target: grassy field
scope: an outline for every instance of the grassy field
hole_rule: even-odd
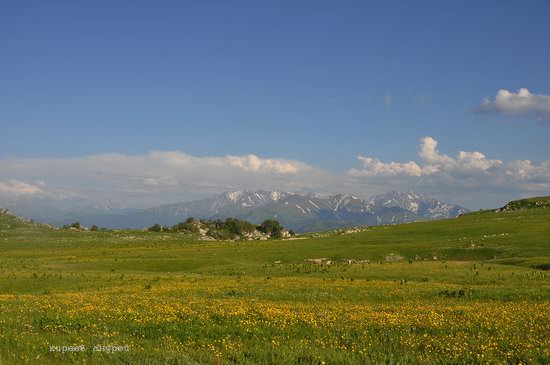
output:
[[[304,235],[297,239],[241,242],[201,242],[186,235],[135,231],[109,231],[91,232],[54,229],[22,222],[9,215],[0,216],[0,364],[36,363],[141,364],[411,364],[468,364],[473,363],[550,364],[550,208],[538,208],[497,213],[486,211],[446,220]],[[332,264],[312,264],[306,259],[329,259]],[[73,351],[83,345],[84,351]]]

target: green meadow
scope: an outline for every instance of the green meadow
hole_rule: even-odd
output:
[[[31,223],[7,214],[0,215],[0,364],[379,364],[519,364],[549,364],[550,356],[550,208],[537,206],[528,209],[497,212],[481,211],[446,220],[303,234],[290,239],[272,239],[265,241],[203,241],[185,234],[131,230],[103,231],[62,230]]]

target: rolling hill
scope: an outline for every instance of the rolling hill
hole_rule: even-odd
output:
[[[354,364],[379,363],[436,364],[447,363],[549,364],[550,326],[550,245],[550,209],[534,204],[518,210],[472,212],[448,219],[334,230],[279,239],[244,241],[202,241],[198,235],[140,230],[89,231],[74,229],[58,229],[20,218],[4,210],[0,211],[0,307],[0,359],[6,363],[36,363],[47,364],[92,362],[106,364],[133,363],[194,363],[299,363],[303,364],[336,363]],[[109,344],[129,346],[113,355],[91,350],[106,337]],[[85,345],[85,351],[68,354],[55,351],[55,346],[67,344]]]

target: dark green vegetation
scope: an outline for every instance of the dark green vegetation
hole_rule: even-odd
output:
[[[81,226],[79,222],[74,222],[74,223],[63,225],[62,229],[68,229],[72,228],[77,229],[81,229]]]
[[[233,363],[334,364],[361,363],[522,363],[549,364],[550,358],[550,208],[541,207],[511,211],[470,213],[454,219],[302,235],[291,239],[271,239],[266,241],[202,242],[187,233],[136,231],[100,231],[62,230],[36,225],[7,214],[0,214],[0,363],[130,363],[153,364]],[[112,354],[92,352],[93,345],[129,345],[130,351]],[[86,345],[84,353],[62,353],[49,350],[52,345]]]
[[[292,230],[286,231],[277,220],[271,219],[264,220],[260,225],[256,225],[249,222],[233,218],[228,218],[224,220],[197,220],[193,218],[188,218],[185,222],[181,222],[171,227],[163,226],[157,223],[147,229],[151,232],[179,233],[192,234],[199,238],[205,238],[219,240],[245,240],[275,238],[281,238],[285,235],[290,236],[295,236]]]

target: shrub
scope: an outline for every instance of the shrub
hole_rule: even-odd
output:
[[[81,229],[81,226],[79,222],[75,222],[71,224],[67,224],[63,225],[63,229],[71,229],[69,228]]]
[[[268,219],[264,221],[256,228],[261,232],[264,233],[276,238],[282,237],[282,234],[283,228],[277,220],[272,219]]]
[[[162,230],[162,228],[160,224],[156,223],[154,225],[148,228],[148,231],[155,232],[161,232]]]
[[[172,231],[177,232],[198,233],[199,231],[198,227],[196,226],[195,221],[193,218],[189,218],[186,222],[182,222],[177,224],[172,227]]]
[[[535,269],[547,271],[550,270],[550,262],[548,263],[540,263],[531,265],[531,267]]]
[[[246,221],[242,221],[234,218],[227,218],[223,224],[223,229],[228,231],[233,234],[237,235],[241,235],[245,233],[250,233],[254,231],[255,230],[255,226],[253,224]]]

